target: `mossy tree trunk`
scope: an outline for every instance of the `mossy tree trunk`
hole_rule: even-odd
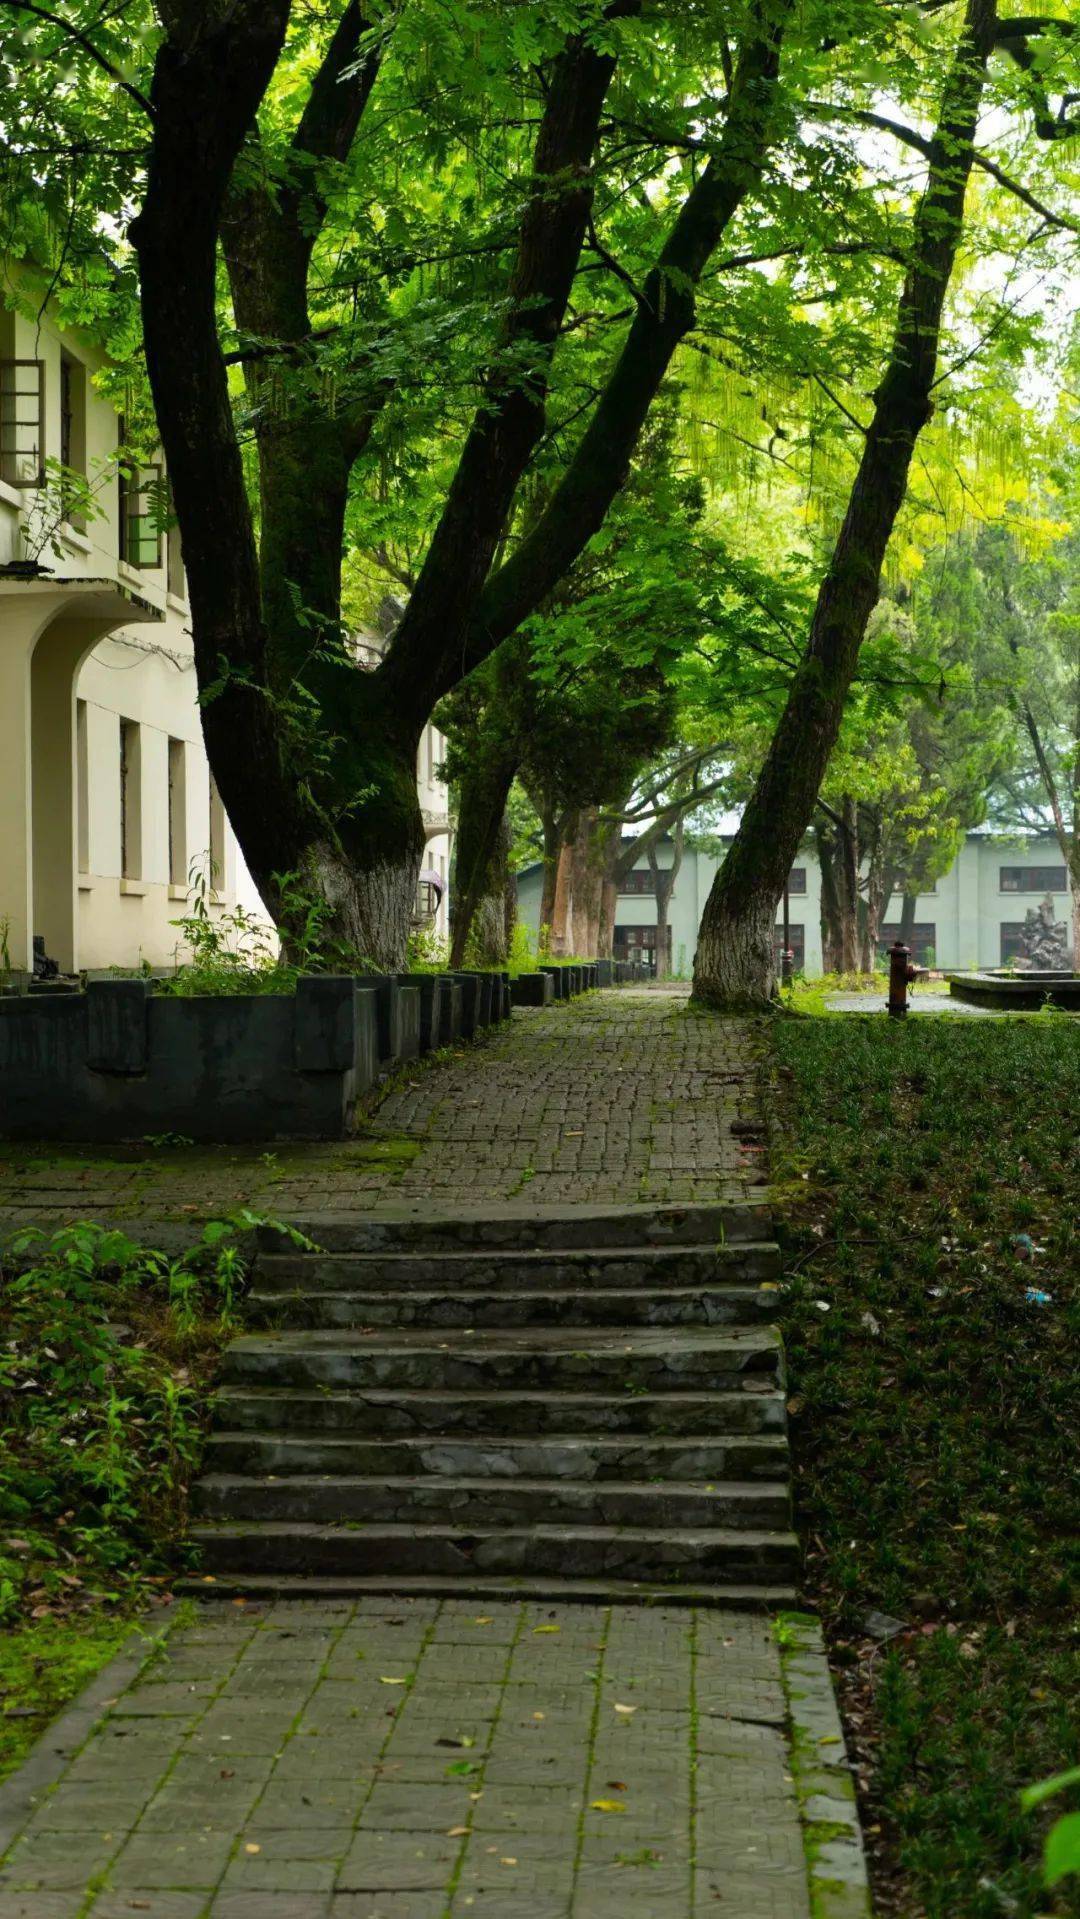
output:
[[[932,410],[942,312],[961,237],[978,118],[996,27],[994,0],[968,0],[957,49],[944,84],[939,121],[929,147],[928,182],[914,220],[907,275],[901,293],[890,357],[879,385],[851,495],[812,619],[808,643],[751,799],[706,903],[695,962],[694,997],[698,1002],[723,1009],[765,1008],[774,995],[773,927],[785,880],[811,819],[838,734],[869,616],[878,598],[881,567],[904,493],[915,443]]]

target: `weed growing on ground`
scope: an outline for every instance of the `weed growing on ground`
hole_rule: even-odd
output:
[[[786,1229],[790,1287],[785,1315],[797,1497],[811,1592],[826,1618],[862,1792],[880,1913],[941,1919],[1032,1919],[1080,1911],[1075,1881],[1043,1889],[1039,1852],[1054,1809],[1025,1815],[1019,1789],[1080,1761],[1080,1649],[1075,1602],[1077,1559],[1076,1361],[1080,1306],[1080,1027],[1063,1017],[969,1022],[867,1019],[780,1021],[770,1030],[785,1096],[773,1161]]]
[[[169,1581],[181,1553],[188,1485],[197,1466],[207,1410],[208,1386],[219,1352],[232,1331],[246,1270],[239,1236],[262,1221],[245,1213],[207,1224],[194,1247],[176,1258],[138,1244],[121,1231],[80,1223],[48,1236],[34,1229],[16,1236],[2,1258],[0,1296],[0,1625],[64,1615],[102,1604],[128,1608]]]

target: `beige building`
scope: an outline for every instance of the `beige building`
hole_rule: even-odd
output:
[[[0,924],[12,970],[32,967],[34,936],[62,970],[173,963],[193,867],[212,876],[212,914],[234,905],[240,884],[256,899],[211,779],[202,740],[178,536],[161,528],[162,467],[121,472],[122,419],[93,383],[105,360],[95,344],[35,310],[35,285],[26,277],[14,287],[20,303],[0,311],[0,888]]]
[[[202,740],[183,566],[176,529],[163,530],[164,467],[122,470],[123,420],[94,382],[106,359],[92,340],[57,325],[29,274],[14,279],[9,268],[6,296],[16,302],[0,309],[0,969],[30,971],[35,942],[63,971],[175,963],[193,872],[209,883],[212,918],[239,905],[264,916],[211,778]],[[435,777],[444,743],[430,726],[419,747],[418,786],[429,839],[416,922],[445,932],[450,841],[446,788]]]

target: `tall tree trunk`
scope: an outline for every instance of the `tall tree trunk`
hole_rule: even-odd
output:
[[[817,819],[814,823],[814,836],[821,878],[820,897],[820,918],[823,973],[838,973],[841,969],[841,921],[840,892],[837,877],[838,843],[835,829],[831,820]]]
[[[568,814],[564,819],[557,863],[553,905],[550,926],[550,949],[553,957],[564,957],[570,952],[574,852],[574,843],[576,831],[576,814]]]
[[[507,953],[506,902],[511,835],[505,809],[516,769],[516,755],[476,755],[468,762],[458,787],[458,817],[455,841],[455,881],[451,896],[451,966],[461,969],[470,950],[483,965],[504,965]]]
[[[841,919],[841,973],[852,974],[858,970],[859,845],[858,838],[858,819],[856,803],[850,796],[844,796],[841,805],[841,824],[839,834],[839,852]]]
[[[541,815],[543,839],[543,874],[538,926],[538,939],[542,943],[546,937],[550,940],[550,931],[554,915],[556,886],[561,844],[560,823],[553,809],[545,806]]]
[[[683,861],[685,829],[684,820],[679,818],[672,837],[673,852],[671,865],[667,868],[661,868],[657,860],[655,844],[648,845],[648,860],[653,882],[657,918],[656,975],[657,980],[665,980],[670,974],[670,931],[669,910],[676,880]]]
[[[820,589],[807,646],[753,794],[706,903],[695,961],[694,998],[719,1008],[764,1008],[771,1004],[774,988],[773,927],[783,886],[811,817],[839,730],[870,613],[877,601],[882,563],[904,494],[916,438],[931,413],[942,313],[960,239],[977,122],[996,25],[994,0],[968,0],[960,40],[944,87],[940,119],[930,144],[928,183],[914,220],[909,267],[901,293],[892,351],[878,390],[855,481],[827,575]]]
[[[914,934],[917,906],[917,895],[912,892],[905,892],[902,902],[898,936],[901,942],[910,947]]]

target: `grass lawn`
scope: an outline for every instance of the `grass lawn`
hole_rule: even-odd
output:
[[[1080,1913],[1076,1879],[1050,1893],[1040,1886],[1041,1837],[1066,1800],[1035,1816],[1019,1810],[1019,1788],[1080,1761],[1080,1621],[1077,1611],[1080,1276],[1080,1023],[1041,1015],[981,1022],[865,1018],[777,1020],[774,1041],[782,1091],[773,1165],[792,1281],[785,1313],[798,1510],[810,1592],[825,1618],[861,1790],[879,1914],[930,1919],[997,1919]],[[874,1608],[905,1625],[885,1641],[866,1626]]]

